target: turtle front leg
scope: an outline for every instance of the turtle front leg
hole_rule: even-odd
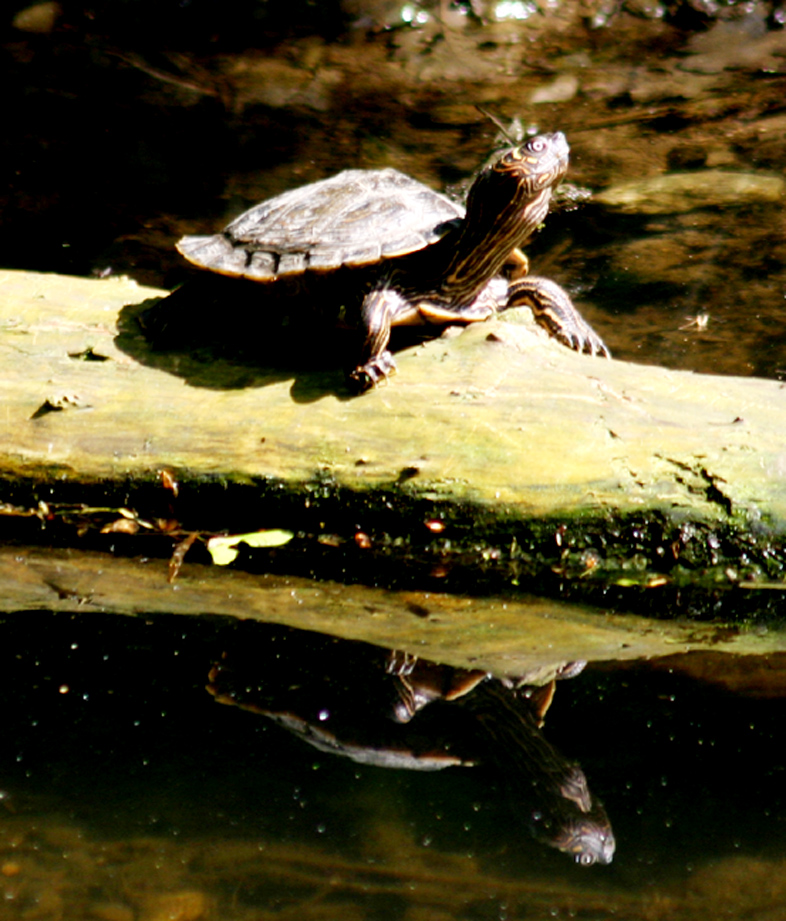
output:
[[[390,337],[391,326],[394,318],[402,309],[408,309],[408,304],[400,294],[391,288],[378,288],[368,293],[362,303],[360,315],[360,324],[364,339],[361,350],[360,362],[349,374],[349,384],[358,394],[371,389],[384,378],[396,371],[396,363],[387,347]]]
[[[508,299],[505,309],[523,305],[529,306],[533,313],[535,320],[553,336],[574,350],[611,358],[610,351],[603,341],[581,315],[565,290],[551,280],[545,278],[528,276],[510,283],[508,290]]]

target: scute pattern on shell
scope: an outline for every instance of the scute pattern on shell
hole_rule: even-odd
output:
[[[442,224],[464,217],[463,207],[393,168],[380,170],[346,170],[334,176],[288,192],[254,206],[229,225],[221,235],[185,237],[178,245],[179,250],[190,262],[219,273],[270,282],[279,276],[301,274],[307,271],[330,271],[343,266],[362,266],[420,250],[439,239]]]

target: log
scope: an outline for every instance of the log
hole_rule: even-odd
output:
[[[786,506],[786,397],[780,382],[702,375],[579,355],[546,338],[525,312],[468,327],[459,337],[438,339],[398,354],[399,373],[387,384],[361,397],[350,398],[338,367],[310,371],[237,365],[228,359],[153,350],[134,322],[140,310],[165,293],[122,279],[94,280],[4,270],[0,276],[5,315],[0,332],[3,420],[0,467],[7,530],[23,526],[23,513],[44,505],[51,520],[62,503],[72,511],[84,507],[131,508],[134,515],[161,520],[163,469],[181,484],[173,515],[192,532],[250,531],[265,527],[287,527],[313,546],[340,545],[365,568],[380,554],[388,564],[457,565],[470,577],[485,578],[492,569],[502,586],[545,572],[582,586],[689,584],[781,587]]]

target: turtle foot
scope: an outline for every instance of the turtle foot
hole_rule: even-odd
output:
[[[396,363],[391,353],[387,350],[378,354],[364,364],[357,367],[348,374],[348,381],[351,388],[356,394],[363,393],[373,388],[381,381],[396,371]]]
[[[511,284],[506,309],[516,306],[526,305],[530,307],[536,320],[549,334],[577,352],[586,352],[594,356],[611,357],[610,351],[601,338],[581,315],[565,290],[549,279],[528,276]]]
[[[547,321],[538,320],[553,336],[570,348],[578,352],[586,352],[593,356],[611,358],[610,351],[601,338],[588,323],[579,317],[579,322],[568,327],[564,325],[556,329]]]

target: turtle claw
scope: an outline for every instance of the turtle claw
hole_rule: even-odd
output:
[[[530,307],[536,320],[549,334],[577,352],[586,352],[592,356],[611,357],[610,351],[601,338],[581,315],[565,290],[549,279],[528,276],[512,283],[509,287],[506,309],[516,306],[526,305]]]
[[[592,356],[598,355],[600,357],[611,358],[611,352],[602,339],[596,334],[592,328],[587,325],[587,329],[588,335],[587,340],[584,345],[584,351],[589,351]]]
[[[555,329],[551,324],[542,323],[554,337],[561,341],[570,348],[580,353],[587,353],[592,356],[611,358],[610,351],[598,334],[577,314],[578,321],[571,329],[567,329],[563,326]]]
[[[396,372],[396,363],[391,353],[386,349],[375,356],[364,364],[357,367],[348,374],[348,382],[354,393],[359,394],[366,392],[372,389],[381,381]]]

